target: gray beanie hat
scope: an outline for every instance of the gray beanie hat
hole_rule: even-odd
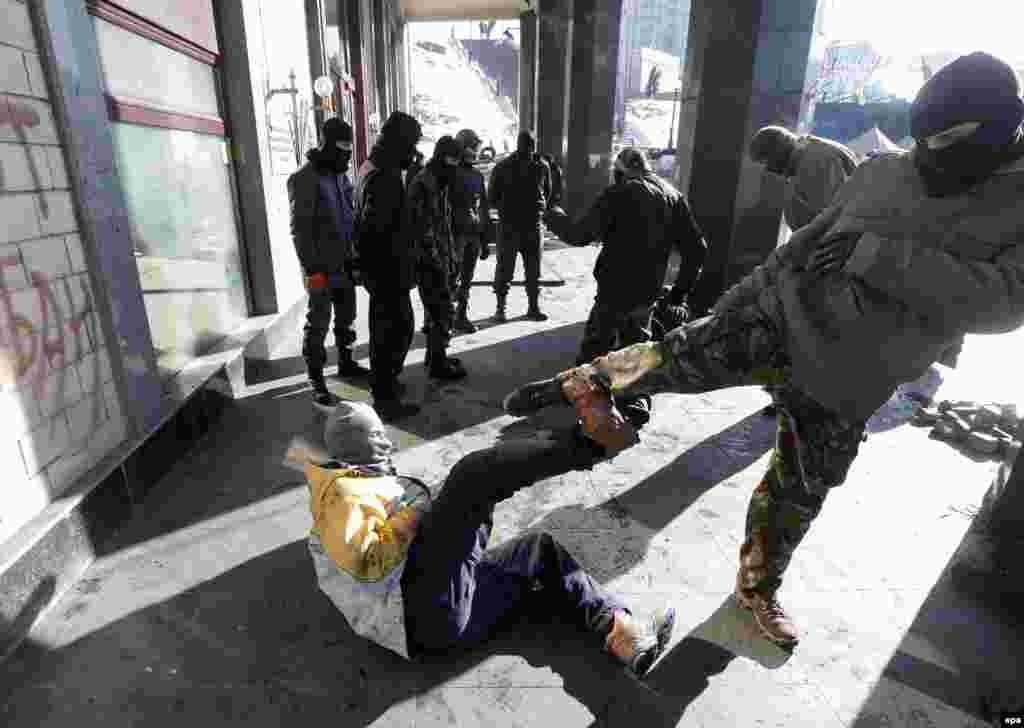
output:
[[[343,401],[333,409],[327,418],[324,435],[325,445],[330,456],[343,463],[351,465],[380,465],[388,462],[394,447],[387,435],[383,422],[372,407],[366,403],[350,401]]]

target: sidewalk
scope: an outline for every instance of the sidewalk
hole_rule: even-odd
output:
[[[0,669],[0,724],[14,728],[105,726],[291,726],[312,721],[349,728],[428,726],[491,727],[715,726],[981,728],[995,700],[1024,707],[1024,638],[1020,621],[975,604],[954,589],[946,571],[999,464],[971,458],[906,423],[908,415],[895,401],[877,416],[846,484],[835,492],[795,557],[780,596],[802,628],[804,640],[791,656],[759,638],[750,617],[730,597],[748,497],[766,468],[774,423],[757,414],[768,398],[755,387],[696,396],[657,395],[654,416],[639,445],[591,471],[545,480],[499,506],[494,544],[527,529],[550,530],[602,582],[623,593],[642,615],[671,600],[679,612],[673,645],[645,685],[635,682],[603,656],[584,635],[535,620],[512,626],[484,649],[427,664],[411,664],[353,635],[340,615],[318,591],[303,539],[310,525],[305,486],[279,462],[293,436],[317,437],[320,425],[309,403],[296,337],[261,374],[249,396],[230,405],[218,427],[179,461],[146,501],[137,519],[107,545],[80,583],[48,612],[26,645]],[[455,339],[453,348],[471,374],[460,383],[440,385],[425,378],[420,333],[406,373],[411,399],[424,403],[423,413],[390,429],[402,448],[396,459],[400,470],[436,484],[461,455],[505,437],[521,437],[572,421],[567,409],[524,422],[501,414],[500,400],[513,386],[571,366],[592,296],[594,248],[546,252],[544,278],[542,304],[552,319],[540,324],[518,319]],[[997,398],[1017,375],[1021,334],[968,340],[960,369],[947,375],[938,397]],[[480,264],[469,313],[478,321],[493,313],[492,258]],[[510,317],[526,311],[525,291],[517,286],[509,297]],[[332,386],[340,396],[368,399],[366,390],[336,381]],[[360,354],[365,357],[365,298],[359,298]]]

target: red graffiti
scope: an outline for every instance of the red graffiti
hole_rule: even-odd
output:
[[[4,269],[19,267],[20,259],[16,256],[0,257],[0,386],[14,386],[26,382],[30,384],[36,397],[42,398],[50,371],[56,371],[61,374],[58,386],[63,389],[68,355],[67,346],[68,334],[73,339],[75,348],[71,361],[80,359],[86,351],[82,336],[88,333],[83,329],[93,308],[86,280],[81,280],[84,310],[70,317],[65,316],[64,308],[59,301],[47,276],[38,272],[31,272],[32,286],[36,293],[38,319],[32,321],[15,312],[12,294],[6,285]],[[65,296],[70,302],[72,293],[70,281],[65,278],[63,282]]]
[[[39,189],[43,186],[34,155],[30,154],[27,146],[28,140],[24,129],[37,127],[40,122],[40,116],[35,109],[10,97],[0,95],[0,127],[10,125],[13,129],[20,142],[25,148],[28,165],[35,189]],[[49,208],[45,195],[40,195],[39,199],[40,207],[44,218],[49,218]],[[0,166],[0,191],[6,187],[2,166]]]
[[[33,128],[39,125],[40,118],[36,110],[10,97],[0,97],[0,126],[9,125],[16,128],[21,127]]]

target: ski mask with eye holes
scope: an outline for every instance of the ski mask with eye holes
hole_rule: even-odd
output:
[[[1024,155],[1021,127],[1024,116],[1024,103],[1020,96],[1020,85],[1012,67],[987,53],[977,52],[959,58],[937,72],[920,90],[911,107],[910,124],[915,147],[912,158],[929,196],[940,197],[962,193],[986,179],[998,168]]]

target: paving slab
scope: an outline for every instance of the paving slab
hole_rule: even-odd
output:
[[[758,388],[738,388],[700,395],[659,394],[640,444],[589,471],[567,473],[523,490],[497,508],[492,544],[531,530],[552,531],[599,581],[620,592],[642,618],[668,603],[678,608],[678,627],[666,655],[642,684],[603,654],[592,636],[542,615],[526,615],[478,650],[412,664],[356,636],[317,588],[304,541],[310,522],[304,485],[280,461],[295,436],[317,441],[324,422],[311,408],[296,336],[260,367],[246,398],[233,402],[214,431],[181,458],[115,539],[97,546],[99,557],[81,581],[49,610],[18,654],[0,666],[0,717],[5,727],[69,726],[292,725],[311,720],[354,728],[426,726],[825,726],[938,728],[988,725],[997,705],[1024,705],[1021,620],[991,611],[956,591],[948,576],[950,561],[971,544],[968,527],[1000,463],[971,457],[909,425],[907,404],[896,397],[870,422],[870,435],[844,486],[835,490],[795,557],[780,596],[803,629],[803,642],[792,654],[767,643],[731,595],[748,498],[767,467],[775,426],[758,412],[768,400]],[[422,336],[418,334],[403,377],[423,412],[388,429],[401,447],[396,460],[401,470],[437,485],[465,453],[508,439],[539,437],[573,422],[572,412],[561,408],[522,421],[502,414],[499,401],[515,385],[571,366],[594,291],[591,270],[597,250],[588,248],[545,253],[543,305],[552,318],[542,323],[517,320],[454,339],[452,349],[471,371],[467,380],[447,385],[428,380],[422,366]],[[993,379],[1008,376],[1021,335],[969,337],[959,369],[935,368],[925,384],[939,397],[999,398]],[[481,323],[492,311],[493,260],[481,262],[469,309]],[[341,397],[368,400],[365,382],[334,380],[330,385]],[[357,356],[366,356],[365,298],[361,292]],[[516,286],[509,299],[512,314],[526,307],[524,290]]]

